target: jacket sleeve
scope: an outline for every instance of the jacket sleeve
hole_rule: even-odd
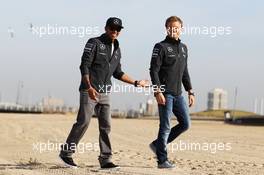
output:
[[[164,54],[164,50],[163,52],[162,47],[160,44],[156,44],[153,49],[150,65],[150,74],[151,80],[153,85],[160,87],[161,85],[159,77],[160,66],[161,67]]]
[[[82,76],[88,74],[89,74],[89,70],[94,59],[96,47],[96,41],[95,43],[94,39],[89,39],[85,46],[81,60],[80,70],[82,75]]]
[[[185,68],[183,73],[182,82],[185,89],[187,91],[191,90],[192,88],[191,82],[188,69],[188,52],[187,47],[184,47],[186,52],[186,63]]]
[[[118,63],[118,65],[115,70],[113,74],[113,77],[119,80],[121,79],[121,78],[124,74],[124,73],[121,68],[121,63]]]

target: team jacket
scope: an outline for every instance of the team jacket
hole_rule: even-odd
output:
[[[124,73],[121,69],[120,58],[121,60],[121,54],[118,40],[114,40],[114,50],[112,56],[111,53],[112,41],[106,34],[102,34],[101,36],[94,38],[89,39],[85,46],[81,61],[80,69],[82,76],[88,74],[90,78],[90,82],[93,88],[94,88],[100,93],[104,93],[110,90],[111,80],[112,74],[114,78],[121,80],[120,79]],[[82,80],[79,90],[83,90],[87,89],[85,84]]]
[[[187,48],[185,44],[181,43],[181,41],[173,39],[167,36],[166,39],[156,44],[155,45],[153,51],[151,60],[150,73],[152,84],[161,87],[165,89],[165,93],[169,93],[175,95],[181,95],[182,91],[182,82],[186,91],[192,89],[192,87],[188,70],[187,62],[188,54]]]

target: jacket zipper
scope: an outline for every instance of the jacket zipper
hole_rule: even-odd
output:
[[[179,50],[179,45],[175,46],[177,47],[177,55],[179,63],[180,63],[181,59],[180,61],[180,50],[179,52],[180,48]],[[179,84],[180,84],[182,83],[177,83],[177,91],[176,92],[178,96],[179,94]],[[179,67],[177,73],[178,71],[178,77],[181,78],[179,77],[180,73],[180,69]],[[180,80],[179,80],[180,82],[182,81]]]
[[[110,70],[111,64],[110,63],[112,59],[111,52],[110,50],[110,60],[106,60],[108,64],[108,70],[107,75],[106,75],[104,84],[106,85],[109,75],[111,68]]]
[[[106,62],[108,62],[108,71],[105,81],[105,85],[107,83],[106,80],[107,82],[108,78],[111,68],[111,62],[113,58],[115,50],[114,50],[112,55],[111,50],[110,53],[110,60]]]

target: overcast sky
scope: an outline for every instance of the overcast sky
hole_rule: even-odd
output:
[[[25,103],[35,103],[45,96],[49,95],[64,99],[67,105],[73,105],[78,106],[78,90],[80,79],[79,67],[82,53],[85,43],[90,37],[94,37],[104,32],[104,27],[106,19],[111,16],[120,17],[123,21],[124,28],[119,38],[122,54],[122,67],[125,72],[136,79],[149,78],[149,66],[153,45],[165,38],[164,25],[166,18],[172,15],[177,15],[183,19],[185,27],[196,26],[202,28],[207,28],[211,29],[211,34],[184,34],[181,38],[183,42],[187,44],[189,51],[189,69],[193,86],[196,93],[197,103],[192,111],[202,110],[206,109],[207,93],[214,88],[222,88],[228,91],[228,107],[233,108],[234,93],[236,86],[238,90],[238,95],[236,108],[253,111],[253,105],[255,98],[261,99],[264,95],[263,68],[264,64],[263,53],[263,20],[264,14],[262,1],[242,1],[238,0],[230,1],[182,1],[168,0],[158,2],[152,1],[124,1],[118,0],[104,1],[100,0],[92,1],[25,1],[17,1],[9,0],[1,2],[0,17],[0,50],[0,92],[2,101],[15,102],[17,94],[18,81],[23,81],[24,86],[21,99]],[[127,93],[113,93],[112,98],[112,108],[126,109],[131,108],[137,108],[140,103],[150,97],[143,94]],[[42,37],[36,32],[39,26],[54,26],[79,27],[83,26],[92,29],[92,34],[87,34],[83,37],[75,34],[55,35],[43,35]],[[215,36],[213,32],[214,27],[223,27],[230,30]],[[29,31],[30,23],[34,26],[35,32]],[[13,32],[15,37],[10,37]]]

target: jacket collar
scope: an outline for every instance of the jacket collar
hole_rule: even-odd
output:
[[[100,36],[102,42],[107,45],[111,45],[112,43],[112,41],[110,37],[105,33]],[[114,42],[114,46],[115,50],[119,47],[119,43],[117,39],[115,39]]]
[[[180,39],[177,40],[168,36],[166,36],[165,41],[169,43],[178,45],[182,42],[181,41]]]

